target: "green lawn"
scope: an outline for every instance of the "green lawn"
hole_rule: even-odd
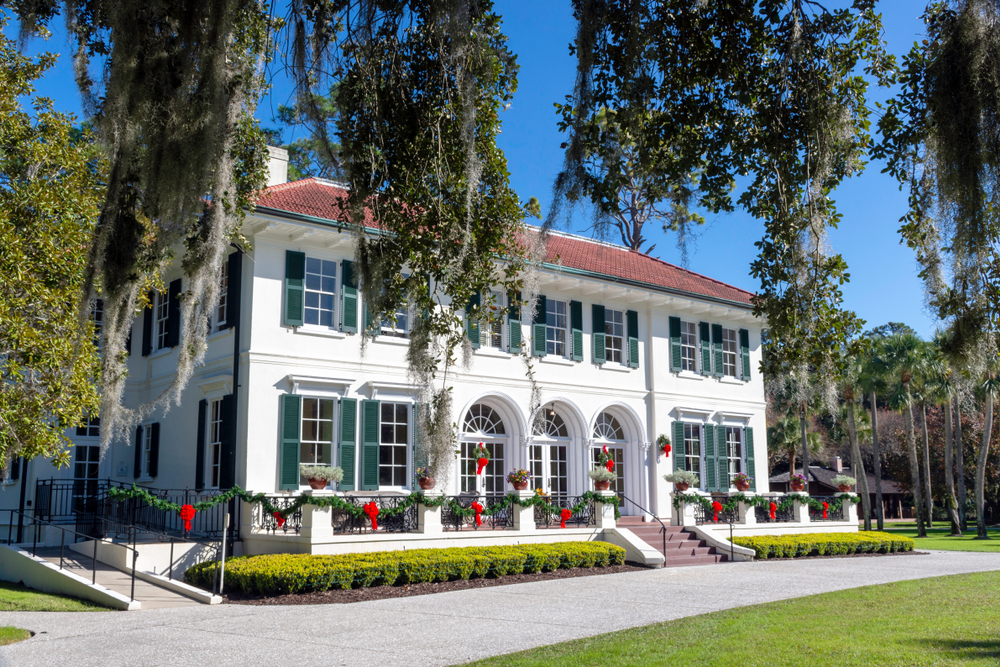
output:
[[[1000,571],[903,582],[830,593],[697,616],[492,658],[473,665],[515,667],[554,665],[561,667],[588,666],[657,666],[662,665],[814,667],[818,665],[872,667],[941,665],[984,666],[1000,664],[1000,616],[996,610],[996,592],[1000,586]],[[664,600],[664,604],[683,604],[683,600]],[[552,627],[553,638],[558,637],[559,627]]]
[[[0,581],[0,611],[107,611],[108,609],[96,603],[76,598],[40,592],[15,584]]]
[[[29,631],[18,628],[7,626],[0,626],[0,646],[10,644],[28,639],[31,635]]]
[[[987,530],[992,540],[975,540],[975,526],[970,526],[973,530],[964,532],[962,538],[950,537],[950,525],[944,522],[935,522],[934,527],[928,530],[928,538],[916,538],[917,531],[915,522],[886,523],[885,525],[885,532],[911,537],[916,540],[916,549],[969,551],[1000,553],[1000,530]]]

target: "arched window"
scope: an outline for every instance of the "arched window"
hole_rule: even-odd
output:
[[[569,438],[568,430],[561,416],[552,407],[547,407],[542,409],[542,414],[535,421],[533,431],[534,436],[542,436],[550,438]]]
[[[505,435],[505,429],[504,424],[498,413],[489,406],[482,404],[475,404],[469,410],[466,416],[463,428],[464,432],[469,433],[477,433],[485,435]]]
[[[595,424],[593,435],[594,439],[613,441],[625,441],[623,430],[617,419],[612,415],[606,412],[602,412],[598,417]]]

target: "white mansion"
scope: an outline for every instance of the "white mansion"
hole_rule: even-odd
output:
[[[523,467],[533,474],[532,486],[556,496],[577,496],[589,488],[594,454],[606,445],[618,465],[614,490],[633,501],[622,505],[623,514],[652,513],[664,519],[671,516],[670,485],[661,478],[676,467],[699,471],[704,491],[728,491],[731,477],[742,470],[757,479],[756,492],[767,492],[764,384],[759,372],[761,322],[751,314],[750,293],[638,253],[575,235],[552,233],[540,279],[542,295],[535,313],[508,308],[501,323],[478,330],[472,366],[451,377],[460,444],[446,494],[506,492],[505,473]],[[405,357],[410,314],[402,310],[393,324],[385,323],[363,356],[359,333],[367,315],[356,288],[353,239],[335,219],[335,203],[346,194],[340,185],[317,178],[285,183],[281,151],[272,151],[272,183],[243,227],[253,251],[233,250],[221,279],[224,288],[204,366],[197,368],[180,405],[140,426],[131,442],[116,442],[100,461],[98,421],[74,430],[74,465],[59,471],[40,459],[9,472],[0,492],[0,509],[14,509],[35,497],[36,480],[55,478],[82,480],[109,479],[159,489],[213,489],[238,485],[253,492],[307,489],[297,470],[301,462],[341,465],[346,474],[339,491],[407,492],[413,488],[415,391],[407,382]],[[157,396],[175,373],[183,283],[177,266],[164,278],[169,287],[134,324],[125,401],[135,405]],[[536,379],[542,393],[544,420],[528,415],[530,386],[516,348],[522,339],[536,357]],[[476,476],[472,448],[481,441],[493,452],[485,475]],[[667,458],[654,443],[661,433],[673,440],[673,452]]]

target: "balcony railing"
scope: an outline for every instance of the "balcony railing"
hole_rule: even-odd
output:
[[[390,496],[386,495],[372,496],[343,496],[342,500],[357,507],[362,508],[369,503],[374,502],[379,510],[376,520],[379,533],[402,533],[416,531],[418,526],[418,510],[416,502],[402,511],[393,515],[386,514],[385,510],[398,508],[409,496]],[[334,508],[331,512],[331,520],[334,534],[351,534],[372,533],[370,518],[365,512],[356,517],[346,510]]]
[[[831,507],[827,512],[827,517],[824,519],[822,509],[816,509],[810,506],[810,522],[837,521],[843,521],[843,503],[835,511],[832,506],[840,500],[839,498],[830,496],[812,496],[812,499],[821,503],[826,502]]]
[[[441,514],[442,526],[444,530],[501,530],[513,528],[514,523],[512,514],[509,507],[499,509],[488,515],[487,511],[504,502],[505,495],[497,495],[479,496],[474,494],[462,494],[464,495],[450,497],[449,501],[455,501],[461,508],[468,509],[472,507],[472,503],[477,501],[485,508],[481,516],[482,526],[476,526],[474,513],[467,517],[463,517],[454,512],[450,502],[446,502],[442,507]]]
[[[790,504],[782,510],[781,505],[783,498],[777,497],[773,497],[769,500],[777,505],[774,519],[770,519],[770,512],[768,507],[755,506],[754,510],[757,523],[772,523],[795,522],[794,509],[794,505]]]
[[[534,507],[534,516],[536,527],[545,528],[560,527],[562,522],[561,509],[571,509],[582,502],[582,498],[578,496],[561,496],[553,495],[548,499],[548,503],[556,508],[554,512],[544,508]],[[570,518],[566,520],[566,526],[583,527],[596,524],[596,518],[594,512],[594,504],[592,500],[586,503],[581,510],[573,513]]]

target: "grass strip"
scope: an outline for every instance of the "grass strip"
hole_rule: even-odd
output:
[[[0,582],[0,611],[107,611],[109,609],[93,602],[72,597],[41,592],[16,584],[5,582]]]

